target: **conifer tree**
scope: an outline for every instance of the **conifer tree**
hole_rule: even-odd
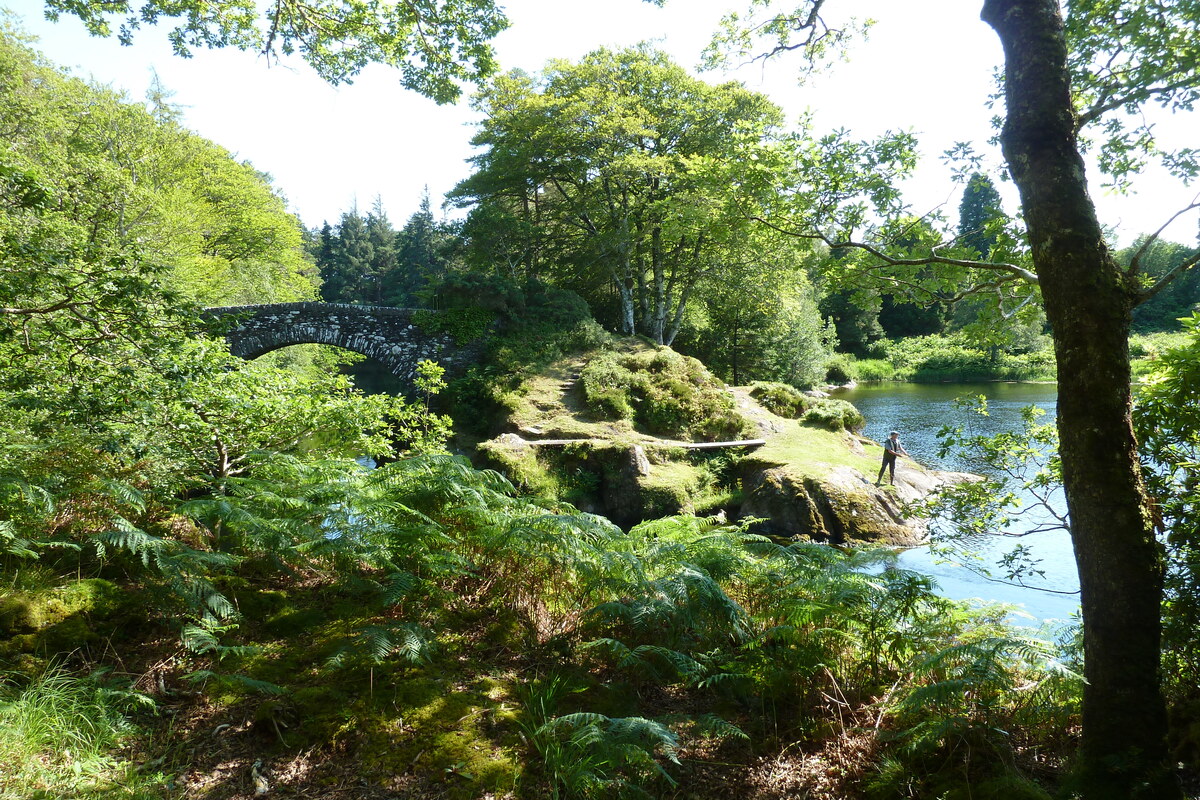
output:
[[[342,215],[337,236],[332,243],[332,260],[321,296],[328,302],[364,303],[369,293],[371,282],[373,249],[367,230],[366,220],[359,214],[356,207]]]
[[[986,259],[997,240],[997,231],[988,229],[992,224],[1003,217],[1000,195],[989,177],[981,173],[974,173],[968,181],[961,200],[959,210],[959,234],[961,243],[975,250],[980,258]]]
[[[365,222],[367,239],[371,249],[370,266],[363,288],[364,292],[363,301],[372,304],[384,304],[387,300],[388,288],[398,268],[397,235],[389,220],[383,207],[381,198],[377,195]]]
[[[390,304],[400,306],[417,305],[417,293],[428,284],[444,276],[444,265],[439,253],[442,236],[433,215],[427,186],[422,195],[419,208],[409,219],[396,237],[398,256],[395,278],[389,282],[387,299]]]

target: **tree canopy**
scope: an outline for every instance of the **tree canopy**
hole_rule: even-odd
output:
[[[403,85],[443,104],[459,98],[462,81],[478,82],[496,69],[490,40],[508,25],[502,10],[491,0],[426,0],[396,3],[340,2],[333,0],[277,0],[261,9],[235,0],[167,2],[148,0],[140,5],[123,0],[99,3],[93,0],[46,0],[47,16],[56,21],[63,13],[77,16],[94,36],[117,35],[122,44],[130,44],[139,28],[161,24],[174,24],[167,36],[176,55],[189,57],[193,49],[233,47],[259,53],[271,59],[298,53],[323,79],[333,84],[350,81],[369,63],[382,63],[399,69]]]
[[[745,233],[755,209],[770,200],[769,185],[746,165],[771,159],[771,143],[782,121],[781,112],[763,96],[734,83],[713,86],[694,78],[660,52],[645,47],[615,52],[600,49],[575,64],[556,60],[539,76],[514,73],[496,79],[474,101],[486,116],[473,143],[485,150],[473,159],[477,171],[450,194],[453,201],[473,208],[467,225],[475,237],[505,232],[490,249],[503,248],[510,268],[534,278],[553,268],[562,284],[592,298],[607,291],[615,294],[615,325],[624,333],[642,332],[661,344],[673,342],[698,286],[727,267],[744,261]]]

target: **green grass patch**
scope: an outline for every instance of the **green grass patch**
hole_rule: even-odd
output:
[[[98,677],[78,677],[53,669],[27,682],[15,676],[0,679],[0,779],[0,800],[45,800],[68,797],[115,798],[160,798],[166,795],[167,776],[157,772],[140,773],[119,754],[122,747],[141,733],[126,714],[154,705],[148,698],[109,684]]]
[[[787,421],[783,423],[784,432],[747,457],[747,461],[754,463],[788,465],[798,474],[816,478],[823,477],[831,466],[849,466],[871,477],[877,472],[883,448],[868,448],[866,454],[860,454],[848,445],[847,433],[802,425],[797,422]]]

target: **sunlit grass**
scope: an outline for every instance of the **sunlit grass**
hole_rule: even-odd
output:
[[[96,680],[78,678],[53,669],[25,684],[15,676],[4,676],[0,686],[0,800],[24,800],[75,797],[104,798],[168,798],[163,775],[139,773],[119,752],[138,733],[125,714],[135,705],[151,702],[135,693],[105,687]]]

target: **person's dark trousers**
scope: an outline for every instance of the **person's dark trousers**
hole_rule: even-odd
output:
[[[883,461],[876,481],[877,485],[881,482],[885,471],[890,471],[890,482],[894,485],[895,466],[897,458],[896,454],[890,451],[884,450]]]

